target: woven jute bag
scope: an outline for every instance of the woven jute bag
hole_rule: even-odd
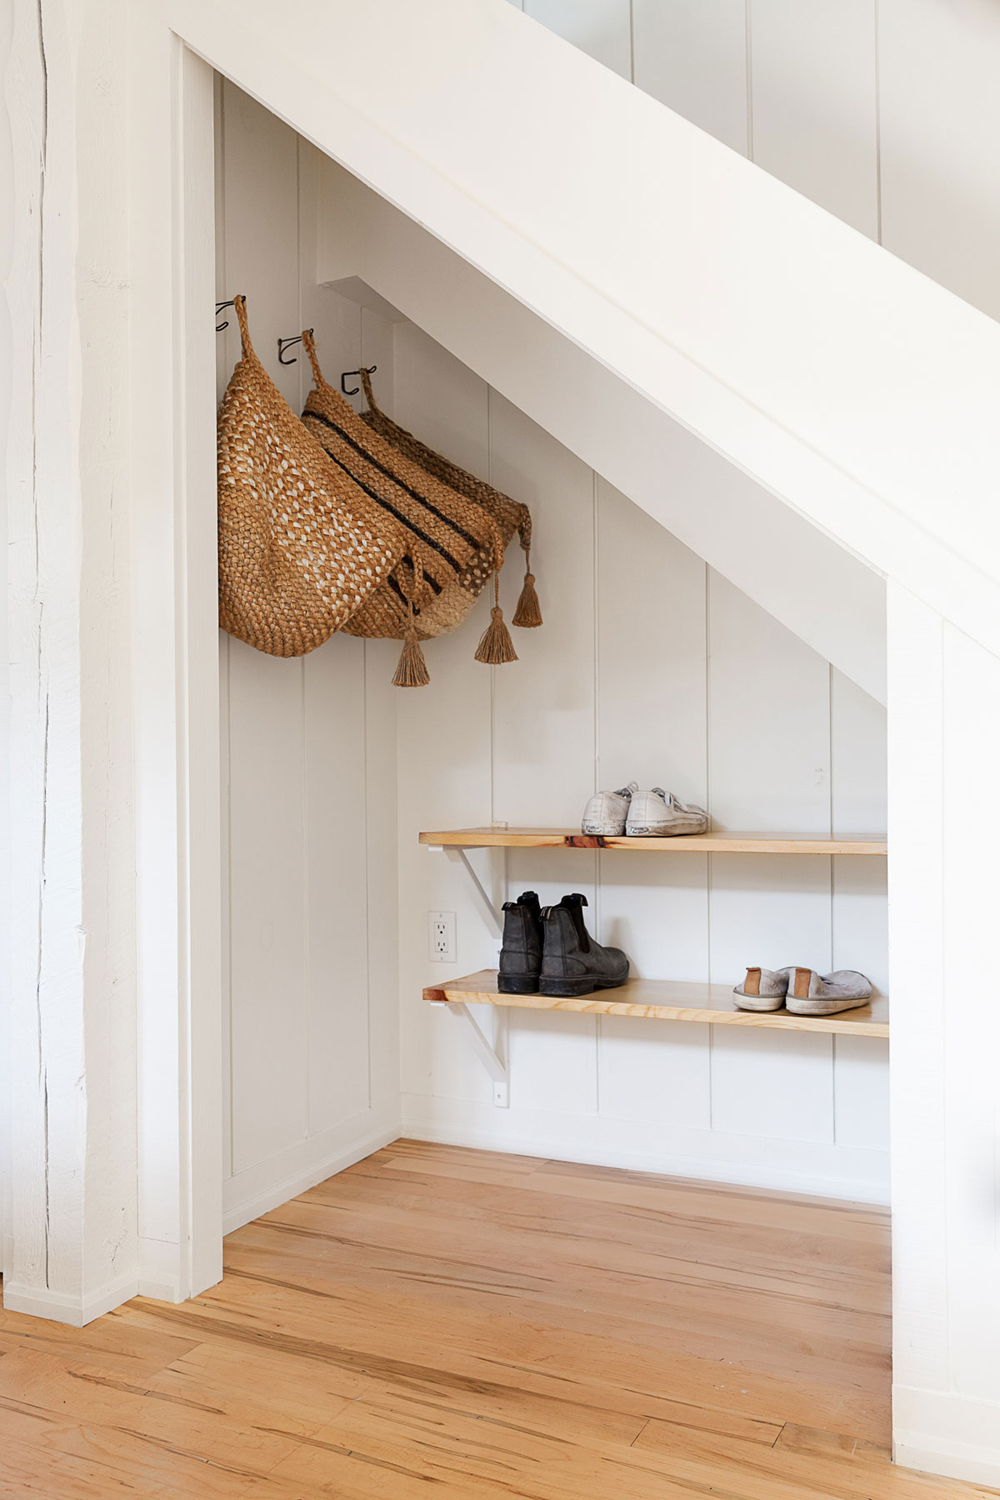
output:
[[[498,522],[505,549],[516,532],[525,555],[526,573],[523,588],[512,621],[515,626],[532,629],[543,623],[531,568],[532,523],[529,508],[463,469],[429,447],[382,412],[376,402],[368,368],[361,368],[360,375],[369,409],[361,415],[363,420],[397,449],[425,470],[476,503]],[[458,586],[469,596],[468,609],[488,580],[489,574],[484,560],[460,580]]]
[[[235,368],[218,415],[219,600],[221,628],[259,650],[280,657],[300,656],[316,648],[347,622],[398,565],[410,541],[403,526],[370,498],[366,491],[329,458],[291,410],[260,364],[250,341],[244,297],[234,299],[241,333],[243,353]]]
[[[472,600],[460,581],[481,573],[483,583],[502,566],[504,545],[501,527],[494,515],[423,468],[381,436],[359,416],[339,392],[324,380],[310,331],[301,335],[316,378],[302,414],[303,425],[315,436],[330,459],[356,480],[377,503],[403,522],[410,536],[406,555],[390,577],[341,628],[352,635],[403,639],[404,649],[394,682],[399,686],[421,686],[429,680],[419,641],[455,628],[467,614]],[[498,602],[476,655],[482,661],[501,663],[517,659]]]

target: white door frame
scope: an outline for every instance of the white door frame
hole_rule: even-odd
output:
[[[82,1324],[139,1291],[179,1301],[221,1276],[222,1209],[221,942],[218,659],[216,590],[213,75],[155,8],[105,0],[70,9],[53,0],[15,0],[13,46],[5,90],[14,140],[17,240],[9,291],[16,375],[8,458],[12,666],[12,888],[10,1007],[13,1106],[9,1170],[12,1216],[3,1298],[7,1307]]]

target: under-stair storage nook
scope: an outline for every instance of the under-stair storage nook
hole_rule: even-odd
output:
[[[887,1200],[887,993],[885,921],[885,725],[882,704],[771,613],[791,606],[751,569],[734,582],[581,460],[489,382],[494,311],[482,302],[481,370],[449,321],[456,286],[425,236],[413,315],[389,299],[405,292],[384,254],[414,262],[413,226],[398,218],[389,241],[360,185],[228,82],[217,84],[218,301],[246,293],[255,349],[293,411],[302,410],[312,377],[296,333],[310,327],[328,380],[367,365],[381,408],[431,447],[529,507],[543,627],[511,632],[519,660],[492,668],[473,658],[492,600],[482,595],[464,626],[424,643],[431,683],[407,690],[390,685],[399,644],[338,634],[302,658],[282,661],[221,637],[226,941],[226,1224],[233,1228],[396,1134],[880,1202]],[[597,940],[622,946],[633,964],[628,986],[569,1003],[500,995],[494,986],[500,905],[525,884],[553,902],[570,889],[586,893]],[[749,964],[859,968],[876,986],[872,1004],[828,1019],[736,1010],[731,991]],[[588,795],[634,778],[708,807],[714,832],[670,839],[590,838],[577,831]],[[701,473],[686,454],[683,483],[700,504],[724,504],[746,481],[704,450]],[[455,914],[456,962],[428,959],[427,912]],[[369,216],[378,256],[348,261],[340,230]],[[521,579],[514,548],[500,579],[500,602],[510,620]],[[220,395],[238,352],[235,318],[218,339]],[[870,640],[866,685],[878,680],[884,640]],[[859,599],[871,575],[843,554],[835,565],[856,570]]]

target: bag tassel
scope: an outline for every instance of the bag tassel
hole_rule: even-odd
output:
[[[491,611],[491,622],[482,636],[475,654],[475,660],[488,664],[495,665],[508,663],[519,660],[514,647],[499,604],[499,583],[498,574],[494,573],[495,603]]]
[[[533,628],[543,625],[543,620],[535,587],[535,578],[530,569],[530,548],[526,548],[526,572],[522,591],[512,621],[515,626],[525,628]]]
[[[414,621],[412,600],[409,600],[409,621],[404,638],[404,644],[396,671],[392,681],[395,687],[415,687],[429,685],[430,678],[421,646],[418,639]]]

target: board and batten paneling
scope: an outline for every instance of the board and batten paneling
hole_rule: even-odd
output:
[[[751,29],[752,158],[758,164],[873,239],[878,237],[878,156],[876,0],[754,0],[750,8]]]
[[[631,79],[631,0],[523,0],[522,8],[525,13],[565,38],[603,64],[627,79]]]
[[[883,829],[885,814],[885,711],[417,328],[397,324],[395,390],[398,419],[530,505],[534,521],[533,563],[546,624],[539,631],[512,630],[519,662],[489,670],[471,660],[485,605],[463,629],[426,647],[432,686],[404,697],[399,708],[401,1055],[404,1129],[414,1136],[878,1200],[887,1197],[887,1059],[884,1044],[816,1035],[790,1036],[579,1014],[499,1010],[478,1018],[509,1056],[511,1108],[494,1108],[490,1083],[454,1015],[421,1002],[422,987],[493,963],[497,946],[477,911],[464,872],[445,856],[414,844],[419,828],[484,824],[573,826],[594,787],[660,784],[709,807],[723,827],[776,827],[800,833]],[[475,850],[469,855],[498,900],[532,887],[545,902],[581,890],[598,939],[623,945],[641,976],[735,982],[748,964],[861,967],[886,988],[884,867],[884,862],[814,857],[669,856],[558,850]],[[427,912],[436,908],[457,912],[458,963],[430,963],[427,957]],[[501,601],[510,619],[522,576],[516,545],[502,574]]]
[[[746,0],[641,0],[633,0],[633,80],[636,85],[744,156],[749,152],[748,49]]]
[[[339,634],[304,659],[275,659],[220,634],[226,945],[226,1224],[230,1229],[393,1136],[397,1113],[395,913],[395,727],[391,643],[369,643]],[[217,112],[218,298],[245,293],[255,349],[283,395],[298,412],[312,380],[306,359],[279,365],[276,341],[312,326],[330,379],[368,358],[391,374],[391,332],[377,316],[315,284],[318,164],[312,147],[237,88],[219,80]],[[238,326],[230,308],[228,329],[219,335],[219,389],[221,393],[239,353]],[[386,406],[392,406],[391,378],[379,386]]]
[[[1000,317],[1000,152],[997,147],[1000,130],[1000,6],[988,0],[879,0],[879,63],[882,241],[891,251],[995,318]]]

